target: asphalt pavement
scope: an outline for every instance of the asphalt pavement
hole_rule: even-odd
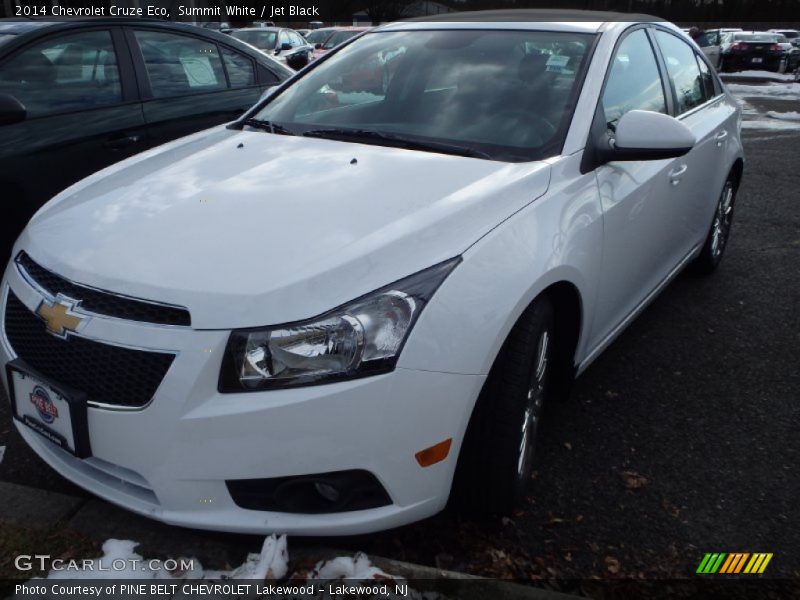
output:
[[[473,574],[519,578],[691,577],[706,552],[764,552],[775,553],[764,577],[800,578],[800,355],[800,130],[777,131],[745,130],[746,166],[728,251],[718,271],[707,279],[681,274],[578,380],[570,400],[548,406],[537,445],[537,465],[525,505],[511,517],[472,520],[447,512],[417,524],[368,536],[324,540],[324,544]],[[0,468],[0,480],[86,497],[85,493],[60,477],[30,452],[12,426],[7,402],[0,400],[0,446],[7,446]],[[320,540],[294,539],[295,546],[319,544]],[[258,547],[259,541],[242,536],[240,542]]]

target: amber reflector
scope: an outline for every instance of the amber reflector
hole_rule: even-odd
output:
[[[421,467],[427,467],[442,461],[448,456],[452,441],[452,437],[445,440],[421,451],[415,454],[415,458]]]

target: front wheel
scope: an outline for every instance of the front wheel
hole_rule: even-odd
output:
[[[717,203],[710,230],[700,253],[693,263],[693,270],[701,274],[707,274],[713,272],[721,261],[729,240],[730,233],[733,217],[737,187],[732,173],[726,181]]]
[[[531,304],[512,330],[497,358],[473,412],[463,444],[453,486],[453,503],[471,512],[490,513],[502,513],[510,511],[523,497],[531,475],[536,435],[542,414],[542,409],[551,387],[551,372],[554,366],[554,313],[550,301],[543,296]]]

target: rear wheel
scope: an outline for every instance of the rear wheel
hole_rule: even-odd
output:
[[[526,311],[512,330],[498,357],[475,407],[461,451],[454,481],[452,498],[454,504],[471,512],[507,512],[523,497],[531,475],[536,435],[541,419],[543,405],[550,392],[554,357],[554,321],[552,305],[547,298],[542,297],[536,300]]]
[[[711,227],[701,252],[695,260],[692,266],[695,271],[702,274],[712,273],[721,261],[729,239],[733,217],[737,187],[733,174],[731,174],[726,181],[717,203]]]

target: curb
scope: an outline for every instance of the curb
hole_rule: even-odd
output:
[[[146,555],[194,556],[204,565],[219,568],[240,563],[257,546],[256,537],[209,532],[170,526],[132,513],[95,497],[85,499],[13,483],[0,482],[0,525],[4,522],[41,529],[67,528],[99,543],[109,538],[130,539],[140,542],[136,552]],[[501,580],[495,580],[452,571],[448,571],[373,555],[367,555],[373,564],[386,572],[414,582],[414,587],[423,592],[437,592],[447,597],[468,600],[481,600],[488,598],[499,600],[575,600],[576,596]],[[328,560],[337,556],[352,556],[354,552],[316,546],[301,546],[290,551],[291,562]]]

